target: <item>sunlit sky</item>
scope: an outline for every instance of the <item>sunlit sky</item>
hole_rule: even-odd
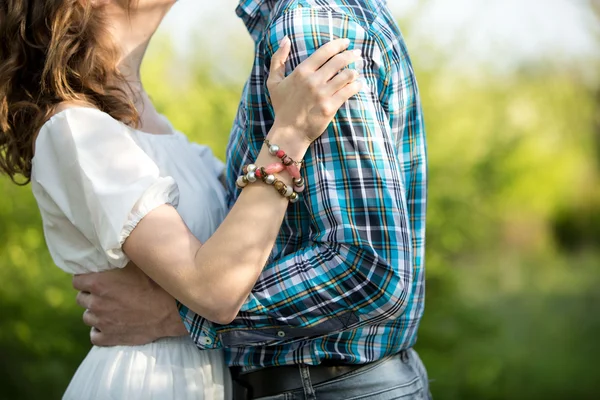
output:
[[[409,48],[414,53],[419,51],[421,46],[433,46],[455,56],[463,61],[502,64],[552,57],[570,60],[597,54],[599,41],[593,33],[600,34],[599,23],[583,5],[586,0],[389,0],[388,4],[399,20],[411,15],[411,26],[400,26],[410,32]],[[179,0],[161,28],[162,33],[168,33],[174,40],[180,52],[188,55],[199,51],[195,37],[200,35],[209,39],[202,40],[204,48],[212,56],[227,61],[227,52],[236,51],[246,52],[252,45],[241,22],[234,13],[239,0]]]

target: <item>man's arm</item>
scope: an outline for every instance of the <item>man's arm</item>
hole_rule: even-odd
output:
[[[284,34],[293,40],[289,69],[293,69],[324,43],[337,37],[347,37],[352,40],[354,48],[362,50],[365,65],[357,66],[368,84],[362,93],[350,100],[339,112],[325,134],[312,146],[306,159],[307,188],[300,211],[311,215],[310,229],[301,235],[310,235],[310,242],[307,246],[268,265],[237,318],[232,324],[217,329],[219,335],[210,346],[198,338],[205,322],[182,307],[180,311],[193,336],[202,348],[254,344],[270,344],[302,337],[323,335],[397,318],[404,312],[413,277],[413,257],[420,262],[422,253],[414,254],[413,249],[422,239],[411,235],[410,223],[419,228],[424,217],[424,180],[424,172],[419,172],[417,163],[424,164],[424,155],[414,146],[416,142],[409,127],[404,142],[404,155],[413,158],[401,160],[396,148],[398,138],[392,137],[390,123],[381,102],[383,96],[392,94],[387,86],[390,78],[385,70],[382,50],[363,28],[348,16],[320,10],[304,8],[288,12],[267,32],[265,53],[268,57]],[[407,93],[392,93],[404,99],[413,98],[414,81],[411,70],[403,90]],[[409,185],[408,202],[405,184]]]

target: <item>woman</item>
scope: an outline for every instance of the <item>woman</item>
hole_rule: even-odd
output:
[[[232,321],[250,292],[268,257],[289,202],[297,201],[302,184],[293,160],[300,162],[311,142],[321,135],[339,107],[360,90],[355,71],[339,72],[360,56],[346,50],[349,41],[337,40],[324,46],[286,79],[283,66],[290,50],[290,40],[284,40],[272,60],[269,89],[277,121],[266,138],[287,155],[265,145],[254,164],[268,169],[249,167],[246,176],[239,179],[243,191],[227,218],[222,185],[217,181],[223,167],[205,147],[191,144],[157,112],[140,84],[139,69],[149,40],[173,2],[169,0],[139,0],[131,5],[125,0],[7,0],[0,4],[0,164],[0,168],[12,178],[20,174],[31,180],[33,191],[41,211],[48,247],[57,265],[71,274],[102,271],[134,264],[175,297],[197,313],[220,324]],[[199,352],[188,337],[180,337],[142,346],[94,347],[75,374],[64,399],[216,399],[229,397],[230,386],[228,372],[220,352]],[[252,225],[252,235],[245,230]]]

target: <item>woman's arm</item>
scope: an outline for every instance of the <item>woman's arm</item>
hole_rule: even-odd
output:
[[[227,324],[233,320],[252,289],[268,259],[289,202],[272,188],[261,182],[246,187],[224,222],[210,239],[203,245],[193,236],[175,209],[170,206],[161,206],[143,218],[124,243],[123,250],[134,263],[168,292],[198,314],[216,323]],[[359,57],[358,53],[346,52],[333,56],[348,47],[348,40],[337,40],[325,45],[288,77],[284,79],[284,65],[291,45],[287,40],[272,61],[269,89],[277,117],[267,139],[283,148],[292,159],[301,160],[312,141],[322,134],[341,105],[360,90],[360,84],[355,81],[357,74],[351,71],[338,72]],[[264,167],[276,161],[264,145],[255,164]],[[291,185],[291,177],[283,174],[280,179]]]
[[[204,245],[193,236],[175,209],[170,206],[161,206],[147,215],[132,232],[123,247],[128,257],[141,269],[168,292],[197,313],[212,321],[222,324],[230,323],[247,297],[267,260],[280,228],[289,201],[278,193],[272,187],[262,183],[247,186],[220,227]],[[281,143],[282,148],[296,148],[299,156],[306,150],[307,145],[291,144],[299,140],[274,128],[268,136],[275,143]],[[274,160],[264,148],[256,161],[256,165],[268,165]],[[291,145],[283,147],[284,141]]]

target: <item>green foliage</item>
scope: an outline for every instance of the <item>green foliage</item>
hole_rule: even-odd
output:
[[[11,184],[8,179],[2,178],[0,183],[0,235],[0,375],[1,399],[26,399],[43,398],[48,393],[50,398],[58,398],[89,346],[86,342],[89,335],[81,320],[81,313],[75,303],[75,293],[70,287],[70,278],[55,267],[45,247],[39,212],[28,187],[17,187]]]
[[[483,75],[474,79],[443,70],[429,70],[416,66],[427,120],[431,178],[427,255],[428,281],[428,304],[418,347],[429,370],[435,399],[593,399],[600,391],[596,363],[600,348],[595,336],[600,329],[600,319],[596,310],[600,307],[600,257],[597,246],[600,206],[596,117],[600,107],[597,95],[573,76],[558,71],[538,70],[519,72],[502,79]],[[28,187],[19,188],[0,178],[0,224],[0,399],[58,398],[90,346],[69,278],[55,267],[46,251],[37,208]],[[151,54],[144,71],[146,85],[159,109],[193,140],[210,145],[220,157],[224,157],[228,133],[236,111],[241,87],[212,77],[213,66],[200,62],[184,70],[164,46],[157,46]],[[595,216],[595,224],[587,216]]]

